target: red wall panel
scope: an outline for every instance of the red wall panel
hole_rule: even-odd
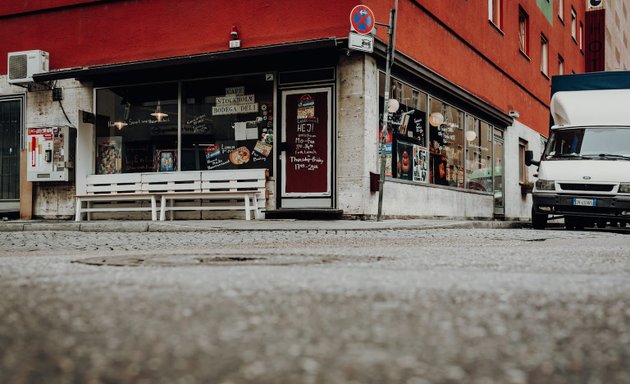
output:
[[[45,10],[51,10],[55,8],[59,8],[100,1],[109,1],[107,0],[40,0],[36,1],[22,0],[5,0],[0,7],[0,16],[12,15],[24,13],[35,12]]]
[[[487,0],[443,0],[437,1],[399,0],[396,48],[456,84],[507,113],[510,110],[519,110],[520,121],[546,135],[548,131],[550,79],[540,72],[540,41],[542,33],[549,41],[549,76],[557,74],[558,54],[565,60],[565,73],[584,71],[584,56],[571,37],[570,24],[570,10],[573,6],[578,16],[578,23],[583,20],[585,2],[577,0],[565,0],[564,25],[558,17],[557,2],[553,2],[554,6],[551,24],[543,14],[535,0],[503,1],[503,24],[501,31],[488,21]],[[530,44],[529,57],[520,53],[518,41],[518,11],[519,5],[529,14]],[[387,22],[386,14],[394,1],[366,0],[367,4],[375,11],[376,17],[380,22]],[[385,28],[380,28],[378,36],[386,42]]]
[[[80,7],[61,8],[51,12],[42,12],[4,17],[0,20],[0,73],[6,73],[6,52],[39,49],[50,52],[51,69],[104,64],[227,50],[232,24],[238,27],[243,48],[322,38],[333,36],[342,37],[347,36],[349,29],[349,12],[357,1],[349,0],[338,0],[334,2],[304,3],[290,0],[248,1],[149,0],[103,1]]]

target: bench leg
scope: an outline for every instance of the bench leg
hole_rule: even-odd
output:
[[[166,202],[166,198],[163,194],[161,197],[160,210],[160,221],[165,221]]]
[[[259,210],[258,199],[256,195],[253,195],[252,197],[254,208],[254,218],[256,219],[260,219],[260,214]]]
[[[79,222],[82,218],[81,207],[82,209],[82,202],[80,198],[78,198],[76,199],[75,216],[75,221]]]
[[[157,219],[157,205],[155,196],[151,196],[151,209],[152,221],[156,221]]]
[[[250,197],[249,195],[246,195],[244,201],[245,208],[245,212],[246,220],[251,220]]]

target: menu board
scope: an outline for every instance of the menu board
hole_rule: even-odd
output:
[[[285,169],[286,169],[285,192],[292,193],[329,193],[328,151],[329,131],[329,111],[328,98],[329,92],[317,92],[309,93],[287,94],[286,99],[286,141],[287,145]]]

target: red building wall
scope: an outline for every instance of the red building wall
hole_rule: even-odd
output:
[[[36,49],[49,51],[51,69],[56,69],[168,57],[227,50],[232,24],[238,27],[243,48],[330,37],[347,37],[349,26],[349,13],[357,0],[322,1],[317,4],[284,0],[253,1],[193,0],[100,0],[45,0],[37,7],[28,5],[31,1],[23,0],[0,3],[0,73],[6,74],[6,52]]]
[[[584,56],[571,36],[570,11],[573,6],[578,16],[578,24],[584,20],[584,2],[580,0],[564,0],[564,25],[558,17],[557,1],[553,1],[552,25],[547,20],[535,0],[503,0],[503,25],[501,31],[488,21],[488,0],[471,0],[409,1],[399,0],[396,48],[458,85],[504,111],[518,110],[521,122],[545,135],[548,131],[551,76],[558,74],[558,53],[565,59],[565,73],[584,73]],[[528,13],[530,35],[529,58],[519,52],[518,32],[519,5]],[[541,52],[540,47],[541,32],[549,40],[549,78],[542,75],[540,69]],[[385,14],[393,1],[367,0],[368,4],[378,16]],[[382,27],[379,36],[387,38]]]
[[[238,27],[243,48],[331,37],[346,38],[349,30],[349,11],[360,2],[372,7],[378,22],[386,23],[394,0],[344,0],[309,2],[290,0],[242,1],[198,0],[42,0],[36,3],[28,0],[3,1],[0,5],[0,74],[6,74],[6,52],[40,49],[50,52],[50,69],[66,68],[161,58],[227,50],[232,24]],[[557,56],[562,55],[565,61],[565,73],[584,71],[584,56],[571,37],[570,8],[575,7],[579,22],[583,22],[585,3],[580,0],[565,0],[564,25],[557,17],[557,1],[553,2],[553,24],[549,23],[534,0],[503,1],[504,25],[500,31],[488,21],[487,0],[443,0],[437,1],[399,0],[398,24],[396,44],[397,49],[456,84],[504,111],[519,110],[521,122],[546,135],[548,129],[550,79],[540,73],[540,34],[544,33],[549,41],[549,75],[557,74]],[[519,53],[518,36],[518,11],[519,3],[530,16],[530,49],[529,58]],[[387,42],[386,28],[379,27],[378,37]]]

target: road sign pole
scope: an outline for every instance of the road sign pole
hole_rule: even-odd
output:
[[[390,9],[390,18],[388,26],[387,24],[389,41],[386,52],[386,66],[385,85],[384,96],[383,115],[381,136],[381,142],[379,146],[380,158],[380,168],[379,189],[378,208],[377,221],[382,221],[383,192],[385,177],[386,156],[385,152],[387,136],[389,115],[388,107],[389,101],[390,82],[391,74],[391,67],[393,66],[394,54],[396,20],[396,16],[398,4],[398,0],[395,0],[395,4],[393,9]]]

